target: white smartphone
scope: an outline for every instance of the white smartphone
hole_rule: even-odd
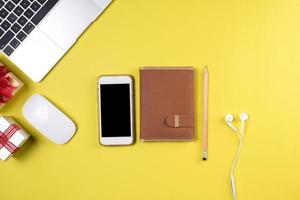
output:
[[[100,144],[105,145],[128,145],[133,144],[134,140],[134,116],[133,97],[134,93],[133,88],[133,81],[132,76],[122,75],[120,76],[100,76],[98,80],[98,95],[99,117],[99,140]]]

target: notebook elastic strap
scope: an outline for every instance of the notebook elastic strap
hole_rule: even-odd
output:
[[[189,128],[194,127],[194,119],[192,115],[178,115],[174,114],[176,115],[171,115],[167,116],[165,120],[165,124],[169,127],[176,128]]]

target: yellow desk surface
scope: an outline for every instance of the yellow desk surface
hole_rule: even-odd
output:
[[[1,115],[11,115],[32,134],[33,138],[17,156],[0,165],[0,200],[86,200],[91,199],[114,200],[230,200],[229,171],[237,145],[237,138],[225,124],[223,118],[228,111],[238,115],[242,110],[248,112],[250,116],[244,143],[236,172],[238,198],[244,200],[296,200],[300,199],[300,67],[300,1],[296,0],[262,0],[247,1],[229,0],[225,1],[217,0],[208,1],[200,0],[181,1],[177,0],[115,0],[103,14],[92,25],[58,64],[41,83],[35,83],[30,80],[8,61],[3,60],[27,85],[8,106],[1,110]],[[169,142],[143,143],[139,141],[139,131],[137,131],[137,141],[135,145],[126,147],[102,147],[98,143],[96,79],[101,74],[132,74],[136,81],[136,112],[137,130],[139,130],[139,66],[180,66],[190,65],[196,67],[196,140],[192,142]],[[27,98],[36,92],[47,97],[73,119],[78,129],[73,139],[68,144],[60,146],[53,144],[31,127],[22,116],[22,106]],[[202,71],[207,64],[210,72],[209,117],[209,157],[207,163],[201,160]]]

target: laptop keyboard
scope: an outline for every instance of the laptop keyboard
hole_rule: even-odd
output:
[[[8,57],[17,49],[21,42],[25,40],[25,39],[54,6],[59,0],[0,0],[0,48]]]

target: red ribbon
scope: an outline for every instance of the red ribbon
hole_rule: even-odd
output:
[[[0,131],[0,150],[3,146],[4,147],[12,154],[13,154],[19,149],[14,144],[9,141],[9,139],[21,128],[15,124],[11,124],[4,132],[4,133]]]
[[[0,66],[0,103],[6,103],[12,98],[13,94],[13,92],[16,88],[11,83],[12,79],[9,75],[8,77],[9,70],[3,66]]]

